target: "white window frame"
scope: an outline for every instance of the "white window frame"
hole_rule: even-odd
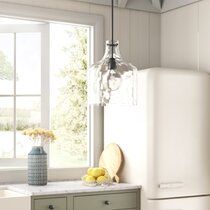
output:
[[[93,48],[92,55],[91,57],[94,58],[89,61],[90,64],[97,61],[102,57],[104,50],[104,28],[103,17],[99,15],[93,15],[86,13],[80,13],[57,9],[52,9],[30,6],[15,4],[5,3],[1,2],[0,5],[0,16],[5,17],[10,17],[24,19],[29,20],[40,21],[50,23],[56,22],[57,23],[63,23],[78,24],[82,25],[91,26],[92,34],[91,40]],[[93,109],[90,110],[89,123],[91,123],[91,129],[89,129],[89,139],[91,139],[91,143],[89,145],[89,149],[93,152],[88,156],[91,161],[91,165],[94,166],[98,164],[99,156],[103,148],[103,123],[102,125],[103,116],[100,108],[93,111]],[[48,176],[50,181],[59,180],[73,179],[77,179],[81,177],[86,171],[87,167],[82,168],[49,168]],[[25,182],[27,179],[27,168],[9,168],[7,169],[0,169],[0,183],[10,182]],[[45,112],[43,111],[50,108],[45,105],[49,103],[49,97],[46,93],[43,98],[48,101],[42,102],[42,112],[49,115],[49,111]],[[46,56],[41,60],[49,59],[49,53],[44,50],[49,49],[49,41],[44,40],[47,46],[43,46],[43,55]],[[49,78],[49,71],[42,71],[42,79],[47,77]],[[42,68],[49,69],[49,62],[42,62]],[[49,80],[46,85],[46,81],[42,81],[42,85],[43,84],[49,88]],[[49,35],[50,34],[43,33],[47,35],[43,38],[48,39]],[[42,116],[42,117],[49,120],[49,116]],[[49,122],[44,122],[48,125],[49,125]],[[45,127],[45,125],[41,125]]]
[[[6,95],[0,94],[0,97],[13,97],[14,101],[14,112],[13,110],[14,118],[14,128],[16,127],[16,96],[18,97],[22,96],[35,97],[37,96],[41,98],[41,126],[45,128],[47,128],[49,124],[49,114],[47,108],[48,106],[49,108],[49,81],[44,79],[49,78],[48,62],[49,64],[49,49],[48,45],[49,35],[49,24],[14,24],[16,25],[10,24],[0,25],[0,33],[13,33],[14,35],[14,72],[16,76],[16,34],[19,33],[32,33],[36,32],[41,34],[41,57],[42,55],[41,62],[41,85],[40,90],[41,88],[41,93],[39,94],[17,94],[16,91],[16,80],[14,80],[14,90],[13,94],[9,95]],[[16,129],[14,129],[14,156],[13,158],[0,158],[0,163],[1,167],[11,167],[9,168],[16,167],[25,167],[27,164],[27,159],[25,158],[16,158]],[[46,147],[47,152],[48,151],[48,147]]]

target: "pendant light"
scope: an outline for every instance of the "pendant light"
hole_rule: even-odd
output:
[[[119,47],[119,42],[114,40],[114,0],[111,0],[111,40],[106,41],[106,48],[105,53],[102,59],[97,63],[91,66],[89,70],[89,79],[88,83],[89,89],[89,103],[92,104],[104,106],[109,103],[116,104],[136,104],[136,80],[137,82],[136,76],[137,71],[136,67],[129,63],[124,62],[120,54]]]

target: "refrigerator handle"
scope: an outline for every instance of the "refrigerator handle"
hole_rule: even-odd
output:
[[[177,188],[181,188],[185,185],[184,184],[183,182],[171,182],[169,183],[163,183],[159,184],[159,188],[162,189],[170,189]]]

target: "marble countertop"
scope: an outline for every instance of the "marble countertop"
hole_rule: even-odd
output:
[[[13,191],[21,193],[32,196],[52,195],[57,194],[64,194],[79,193],[96,192],[114,191],[121,190],[127,190],[140,189],[141,187],[137,185],[131,184],[122,183],[116,184],[118,183],[114,183],[108,186],[97,186],[89,187],[91,186],[86,186],[80,181],[65,181],[63,182],[50,182],[45,186],[30,186],[26,184],[22,184],[10,185],[7,186],[7,189],[13,190]]]

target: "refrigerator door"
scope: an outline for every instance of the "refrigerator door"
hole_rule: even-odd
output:
[[[138,89],[138,106],[133,107],[119,106],[105,106],[105,129],[104,133],[105,137],[105,144],[115,142],[122,148],[125,162],[120,174],[121,180],[125,182],[134,183],[142,185],[142,193],[146,198],[151,199],[193,196],[207,195],[210,194],[210,96],[210,79],[209,74],[188,70],[154,69],[144,70],[139,72]]]
[[[153,69],[142,74],[146,74],[148,97],[147,101],[148,117],[148,133],[147,140],[149,141],[148,146],[148,198],[160,198],[205,195],[210,194],[210,116],[210,76],[206,73],[184,70],[176,70],[164,69],[160,71]]]
[[[148,203],[148,208],[146,209],[141,209],[144,210],[209,210],[210,208],[210,197],[208,196],[201,197],[183,198],[175,199],[163,200],[159,200],[153,201],[149,200]]]

